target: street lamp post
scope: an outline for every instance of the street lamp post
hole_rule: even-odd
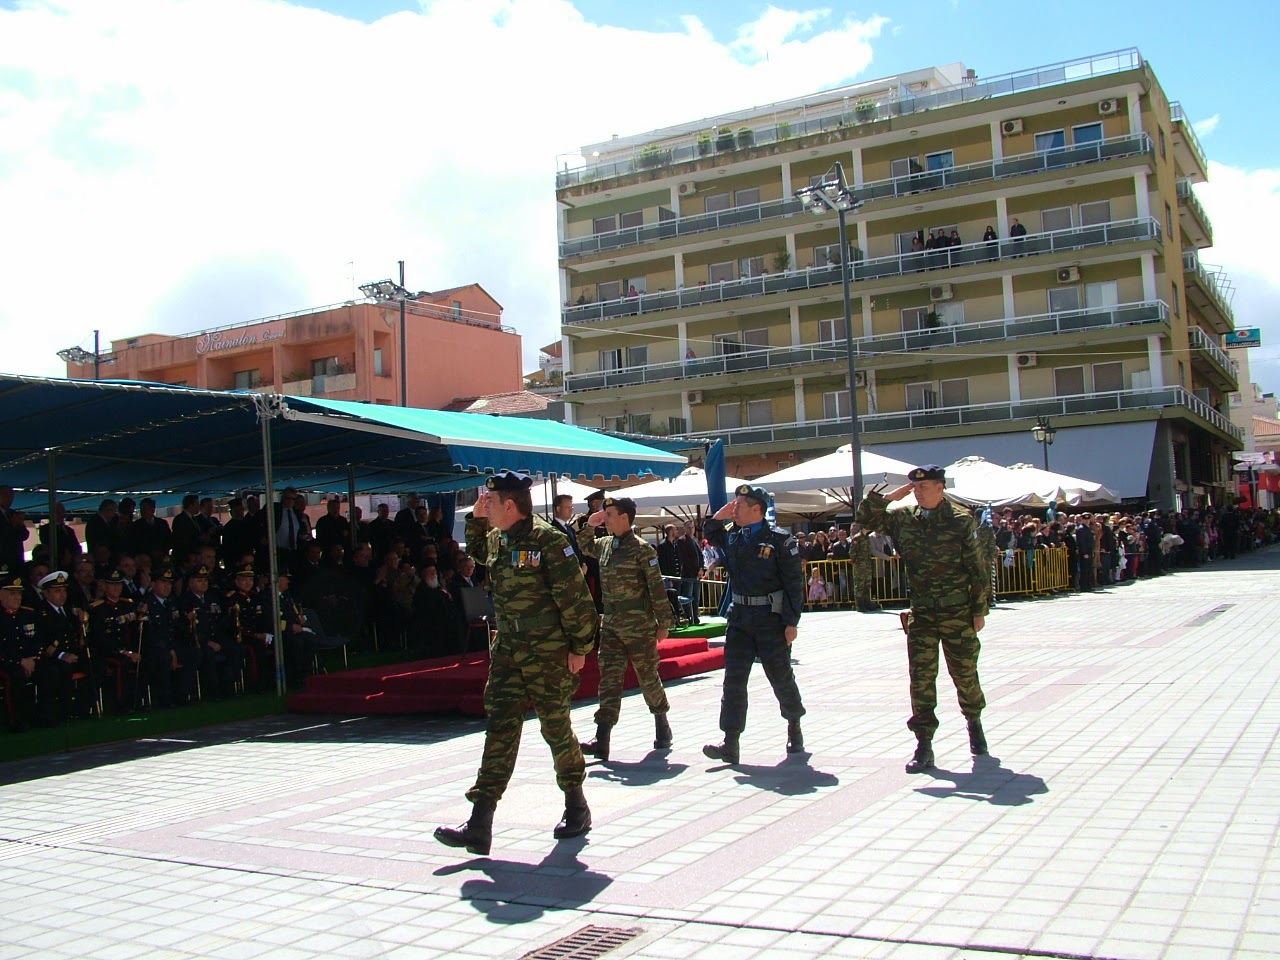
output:
[[[57,356],[65,362],[83,365],[92,361],[95,381],[100,379],[100,368],[103,363],[111,363],[115,361],[115,357],[109,357],[104,359],[100,351],[100,331],[94,329],[94,350],[90,352],[77,345],[57,351]]]
[[[861,458],[861,447],[856,380],[855,354],[853,347],[850,279],[852,264],[847,237],[846,214],[861,207],[863,201],[854,198],[845,180],[842,164],[838,162],[834,166],[834,178],[796,191],[795,196],[807,205],[810,211],[819,216],[835,210],[838,219],[842,290],[850,401],[852,471],[855,506],[862,499],[864,491]]]
[[[398,261],[399,269],[399,283],[388,279],[360,285],[359,289],[366,296],[383,303],[397,301],[399,305],[400,373],[400,398],[402,407],[407,407],[407,349],[406,302],[411,296],[404,286],[405,272],[405,261]]]
[[[1056,430],[1052,426],[1048,418],[1038,415],[1036,424],[1030,429],[1033,437],[1042,447],[1044,470],[1049,471],[1048,448],[1054,441]]]

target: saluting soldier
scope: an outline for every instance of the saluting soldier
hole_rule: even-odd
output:
[[[720,723],[724,736],[723,743],[704,745],[703,752],[709,758],[733,764],[740,760],[740,735],[745,727],[748,702],[747,686],[754,659],[759,658],[788,725],[787,752],[799,753],[805,751],[800,721],[805,711],[791,665],[791,647],[796,637],[804,599],[804,572],[797,539],[769,524],[764,515],[773,495],[758,485],[742,484],[735,490],[735,496],[704,525],[704,534],[722,552],[732,591],[725,645],[725,665]],[[732,530],[725,525],[732,519]]]
[[[152,704],[157,707],[188,703],[195,699],[197,674],[200,661],[200,648],[184,642],[184,621],[177,602],[172,595],[176,577],[172,567],[165,563],[152,578],[150,590],[143,596],[147,611],[146,619],[141,625],[141,650],[140,681],[150,686]]]
[[[655,720],[655,749],[671,747],[672,734],[667,715],[670,707],[659,674],[658,643],[667,638],[674,621],[655,548],[634,534],[636,506],[632,498],[612,497],[604,500],[604,508],[587,519],[590,527],[606,526],[607,534],[601,538],[584,537],[579,546],[584,556],[593,556],[599,563],[604,611],[599,650],[599,707],[595,715],[596,739],[581,745],[584,752],[605,761],[609,759],[611,731],[619,719],[623,686],[628,659],[633,664],[644,698]]]
[[[256,679],[260,688],[266,689],[274,675],[274,656],[266,642],[268,634],[272,633],[260,592],[255,588],[256,572],[252,564],[238,567],[234,572],[233,587],[224,594],[219,630],[219,642],[228,647],[240,647],[242,659],[250,659],[256,668]]]
[[[38,583],[42,596],[36,608],[36,633],[40,655],[37,670],[57,677],[50,683],[57,696],[48,697],[40,696],[39,705],[40,723],[57,724],[69,711],[88,716],[97,692],[86,690],[76,704],[73,674],[90,666],[80,662],[88,657],[84,628],[78,611],[67,604],[69,578],[65,571],[57,570],[42,577]]]
[[[13,576],[7,568],[0,568],[0,670],[8,676],[9,682],[7,702],[9,727],[15,732],[25,730],[34,720],[33,682],[38,682],[36,667],[39,654],[36,635],[34,611],[22,605],[24,585],[21,575]],[[49,695],[48,691],[40,690],[42,698]]]
[[[103,580],[105,596],[90,603],[88,613],[89,641],[92,654],[93,676],[98,686],[105,689],[109,672],[114,669],[116,682],[112,698],[117,709],[130,710],[136,699],[137,667],[141,660],[137,637],[138,609],[133,600],[123,596],[125,578],[119,569],[111,569]]]
[[[989,751],[979,716],[986,705],[976,669],[980,646],[978,635],[985,623],[991,590],[989,566],[984,564],[973,518],[965,511],[956,510],[944,497],[945,471],[937,465],[923,465],[909,471],[908,482],[885,496],[873,491],[858,505],[858,521],[892,538],[906,568],[910,585],[911,608],[907,623],[912,714],[907,724],[918,740],[915,754],[905,767],[907,773],[922,773],[934,767],[932,740],[938,726],[936,711],[940,644],[956,689],[962,714],[966,717],[972,755],[985,755]],[[903,498],[913,492],[918,506],[890,512],[888,504]]]
[[[570,544],[557,529],[533,513],[529,477],[506,471],[489,479],[466,523],[467,552],[488,567],[499,629],[490,646],[490,667],[485,693],[487,724],[484,751],[476,783],[466,794],[474,806],[468,822],[456,828],[438,827],[434,835],[441,843],[482,855],[490,852],[493,814],[514,770],[525,714],[532,705],[552,754],[558,787],[565,793],[565,812],[552,834],[557,840],[585,834],[591,827],[591,815],[582,789],[586,764],[570,721],[570,705],[587,652],[592,648],[599,619]]]

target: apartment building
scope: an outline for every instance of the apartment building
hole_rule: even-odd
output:
[[[402,397],[400,302],[364,300],[344,303],[174,336],[149,334],[112,341],[111,351],[102,357],[102,376],[223,390],[244,389],[400,406]],[[404,387],[408,407],[442,408],[455,398],[518,391],[522,386],[522,338],[502,321],[502,307],[478,283],[439,291],[412,294],[405,304],[404,355],[409,375]],[[67,364],[67,377],[93,378],[93,360]]]
[[[832,450],[850,438],[850,397],[841,275],[849,269],[856,399],[863,444],[904,460],[946,463],[970,454],[1006,463],[1041,459],[1029,429],[1042,417],[1055,428],[1050,467],[1104,481],[1132,501],[1168,506],[1222,500],[1231,489],[1230,452],[1242,446],[1242,432],[1229,419],[1227,396],[1239,388],[1237,366],[1220,344],[1234,324],[1225,275],[1202,262],[1200,251],[1212,245],[1212,227],[1192,188],[1208,176],[1205,155],[1179,104],[1168,101],[1149,64],[1133,48],[983,79],[959,62],[583,147],[581,163],[557,171],[565,402],[572,423],[641,433],[725,438],[729,473],[750,478]],[[829,180],[838,161],[860,207],[848,216],[848,250],[840,247],[836,212],[812,215],[794,195],[798,189]],[[953,245],[924,250],[931,233],[951,238]]]

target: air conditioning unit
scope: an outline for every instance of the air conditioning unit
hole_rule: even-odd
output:
[[[678,195],[683,197],[687,196],[691,196],[695,194],[697,190],[696,184],[691,181],[679,183],[677,189]]]
[[[946,301],[952,299],[953,295],[952,285],[948,283],[932,285],[929,289],[929,297],[932,302]]]
[[[698,405],[703,403],[703,391],[699,390],[692,390],[687,392],[687,400],[690,405]]]
[[[1038,354],[1034,353],[1020,353],[1016,355],[1016,365],[1020,368],[1029,368],[1037,366],[1038,360]]]
[[[1023,133],[1023,120],[1020,118],[1015,118],[1002,121],[1001,126],[1001,131],[1003,136],[1011,136]]]
[[[854,377],[855,386],[865,388],[867,385],[867,371],[863,370],[855,370]]]
[[[1080,278],[1080,273],[1078,267],[1070,266],[1057,269],[1057,283],[1067,283],[1078,282]]]
[[[1108,116],[1116,114],[1119,110],[1119,101],[1116,99],[1107,99],[1099,102],[1098,106],[1099,114],[1103,116]]]

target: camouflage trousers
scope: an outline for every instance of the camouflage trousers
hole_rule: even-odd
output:
[[[563,642],[542,643],[523,637],[507,640],[500,636],[492,646],[489,673],[484,695],[487,723],[481,766],[475,784],[465,795],[470,802],[496,805],[503,795],[514,770],[526,715],[532,707],[540,723],[542,736],[551,749],[558,787],[565,791],[582,785],[585,777],[585,764],[577,736],[573,732],[570,720],[571,699],[578,686],[578,677],[568,671],[566,647]]]
[[[977,672],[980,643],[969,615],[949,616],[938,614],[924,615],[913,610],[908,620],[908,652],[912,714],[906,726],[920,738],[932,739],[939,725],[936,714],[937,696],[936,683],[939,670],[939,645],[946,660],[948,671],[956,687],[958,701],[962,714],[967,718],[978,718],[986,704]]]
[[[872,587],[874,576],[874,566],[873,562],[854,561],[853,568],[854,601],[859,610],[872,605]]]
[[[653,714],[666,714],[670,708],[659,674],[660,658],[656,639],[651,630],[645,635],[618,632],[606,621],[599,638],[599,707],[594,716],[597,725],[613,726],[618,722],[628,659],[633,666],[646,703]]]
[[[791,665],[791,649],[785,641],[783,619],[764,607],[735,607],[731,610],[725,644],[725,665],[720,722],[720,728],[727,732],[740,732],[745,729],[748,700],[747,686],[754,659],[759,658],[779,704],[781,716],[789,720],[798,719],[806,713]]]

